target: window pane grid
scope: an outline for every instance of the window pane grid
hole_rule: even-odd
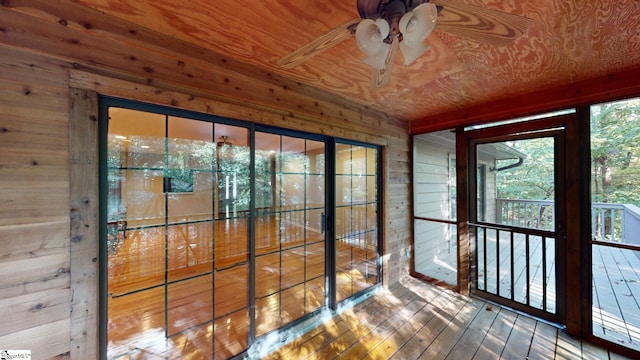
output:
[[[360,146],[339,144],[336,147],[336,231],[337,271],[336,284],[338,301],[346,299],[378,283],[379,276],[378,261],[378,254],[377,179],[377,150]]]
[[[327,224],[326,183],[345,180],[344,202],[329,210],[331,214],[345,213],[343,238],[347,266],[336,265],[350,279],[342,300],[379,284],[378,181],[378,148],[345,145],[350,157],[343,174],[327,181],[326,162],[326,142],[279,134],[263,133],[247,127],[108,106],[107,183],[107,239],[103,248],[107,254],[106,308],[108,327],[106,334],[107,357],[138,356],[149,349],[170,358],[183,356],[182,349],[192,349],[194,356],[225,358],[241,355],[259,337],[302,319],[328,305],[327,291],[344,292],[327,278]],[[335,234],[336,224],[331,223],[331,234]]]

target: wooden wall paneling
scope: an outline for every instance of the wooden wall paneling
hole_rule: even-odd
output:
[[[389,173],[388,177],[388,181],[389,183],[400,184],[407,184],[411,182],[410,175],[408,172],[402,171],[396,171],[390,170]],[[409,200],[405,197],[402,198],[403,201],[407,200]],[[407,205],[406,203],[403,205]]]
[[[0,75],[1,86],[0,91],[0,148],[4,156],[0,160],[0,190],[5,195],[0,210],[0,225],[45,222],[49,222],[56,217],[65,216],[60,211],[60,204],[68,201],[68,181],[67,150],[63,147],[42,145],[51,143],[53,139],[66,146],[67,102],[61,99],[65,94],[63,89],[40,84],[3,80]],[[44,122],[48,125],[38,126]]]
[[[37,293],[51,290],[52,289],[63,289],[68,290],[69,278],[69,263],[68,254],[62,246],[53,251],[48,254],[32,257],[27,254],[16,253],[0,262],[0,273],[3,275],[0,278],[0,289],[4,299],[27,295],[32,295],[35,299],[39,296]],[[6,335],[6,331],[22,329],[25,323],[19,322],[11,330],[6,325],[0,334]],[[34,311],[39,311],[44,309],[45,305],[33,308]],[[3,308],[1,312],[8,311],[13,311],[9,308]],[[2,343],[0,336],[0,344]]]
[[[41,325],[49,323],[56,320],[63,320],[68,319],[69,313],[69,296],[68,289],[62,288],[55,288],[39,291],[35,297],[33,293],[24,294],[9,298],[4,298],[0,299],[0,309],[6,309],[10,308],[11,310],[3,315],[3,326],[0,333],[0,336],[6,336],[24,329],[36,328]],[[39,357],[44,354],[32,354]],[[6,345],[3,343],[3,350]]]
[[[98,267],[99,230],[98,221],[99,178],[98,171],[99,158],[98,149],[98,98],[95,92],[77,89],[70,89],[70,122],[69,131],[70,143],[71,235],[71,287],[73,295],[71,306],[71,357],[75,359],[99,359],[98,332],[99,316],[98,312],[99,296]]]
[[[0,226],[0,237],[1,241],[0,252],[0,258],[6,258],[15,257],[16,255],[34,257],[47,256],[59,252],[66,246],[66,242],[62,240],[69,236],[69,229],[67,220],[62,217],[61,221],[56,221],[37,223],[32,223]]]
[[[69,284],[69,221],[67,205],[69,201],[67,148],[68,102],[66,91],[68,73],[61,62],[50,62],[45,57],[0,45],[3,56],[0,60],[0,158],[0,275],[0,318],[4,320],[0,333],[0,347],[7,349],[30,349],[34,358],[49,358],[68,354],[70,297]]]
[[[69,359],[69,320],[66,316],[64,319],[47,323],[46,324],[10,333],[6,336],[0,337],[0,343],[5,349],[31,350],[32,359]]]
[[[344,121],[344,125],[337,125],[333,122],[321,121],[317,119],[302,119],[268,111],[256,109],[251,107],[224,102],[201,96],[196,96],[178,91],[166,90],[152,86],[134,83],[88,72],[72,70],[70,74],[70,86],[95,91],[104,95],[135,100],[164,106],[177,107],[183,109],[253,122],[262,124],[289,128],[290,129],[319,133],[362,141],[380,145],[386,145],[388,140],[382,135],[370,131],[353,132],[352,123]]]

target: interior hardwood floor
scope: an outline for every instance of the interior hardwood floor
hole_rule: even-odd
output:
[[[113,246],[109,248],[108,274],[107,325],[108,353],[109,358],[216,358],[225,359],[239,354],[247,349],[249,333],[249,269],[247,245],[248,218],[184,223],[176,225],[126,229],[126,225],[113,234]],[[256,225],[255,304],[255,328],[258,337],[322,308],[325,294],[325,250],[324,235],[277,216],[269,215],[259,218]],[[377,283],[374,252],[350,238],[338,241],[338,295],[341,300]]]
[[[407,277],[390,289],[383,289],[370,298],[343,312],[263,358],[266,359],[455,359],[626,359],[599,346],[570,337],[563,331],[551,325],[497,306]]]

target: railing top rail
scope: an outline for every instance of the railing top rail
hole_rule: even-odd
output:
[[[640,220],[640,207],[636,206],[632,204],[624,204],[624,207],[627,212],[627,213]]]
[[[609,203],[599,202],[592,203],[592,207],[596,208],[613,209],[625,209],[640,217],[640,207],[630,204]],[[523,203],[527,203],[545,205],[553,205],[555,202],[551,200],[538,200],[518,199],[496,198],[496,201],[501,202]]]
[[[593,208],[613,209],[623,209],[625,208],[625,204],[609,203],[595,202],[591,204]]]
[[[501,202],[525,203],[531,203],[545,205],[553,205],[555,202],[552,200],[538,200],[518,199],[497,198],[496,197],[496,201]]]

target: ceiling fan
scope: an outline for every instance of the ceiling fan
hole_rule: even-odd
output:
[[[364,62],[372,68],[371,86],[375,88],[381,87],[389,81],[398,48],[403,55],[405,65],[411,64],[427,50],[428,46],[424,42],[432,30],[444,32],[498,46],[505,45],[524,34],[531,23],[530,18],[494,10],[442,0],[431,1],[427,0],[357,0],[357,9],[360,17],[352,20],[333,29],[281,58],[277,63],[284,68],[293,68],[314,56],[355,35],[357,45],[366,56]]]

